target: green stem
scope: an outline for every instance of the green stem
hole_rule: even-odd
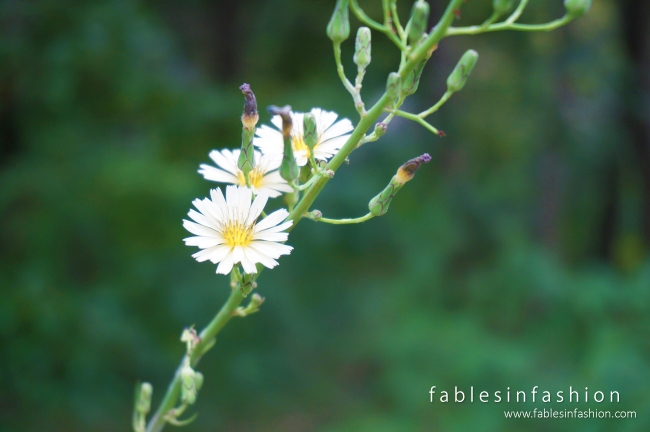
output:
[[[444,93],[444,94],[438,102],[430,108],[429,109],[418,114],[419,117],[424,118],[435,112],[452,96],[453,92],[448,91]]]
[[[479,26],[460,27],[456,28],[452,27],[447,30],[446,36],[465,35],[472,35],[489,32],[510,30],[519,31],[550,31],[567,24],[573,20],[573,17],[566,15],[565,16],[548,23],[538,24],[521,24],[505,22],[494,24],[487,27]]]
[[[370,213],[369,213],[361,217],[356,218],[334,219],[326,218],[322,217],[314,221],[321,222],[338,225],[345,224],[352,224],[361,223],[371,219],[376,216]]]
[[[408,61],[401,66],[399,72],[403,81],[418,63],[426,58],[429,52],[446,34],[447,30],[455,18],[454,11],[460,8],[465,0],[451,0],[437,25],[432,32],[418,47],[410,53]],[[385,93],[361,119],[344,145],[328,163],[327,168],[335,172],[355,149],[365,134],[383,112],[391,101],[390,97]],[[310,187],[304,194],[302,198],[286,218],[294,222],[290,230],[294,229],[304,213],[308,211],[310,207],[329,180],[330,176],[323,176]],[[351,6],[354,12],[356,0],[351,0]]]
[[[203,329],[199,335],[201,339],[193,351],[190,361],[192,367],[195,367],[201,357],[211,346],[215,337],[219,332],[234,315],[235,310],[243,300],[245,295],[240,284],[232,292],[226,302],[218,313],[208,325]],[[166,413],[173,409],[179,397],[181,386],[180,372],[183,365],[183,360],[177,370],[158,409],[149,422],[146,432],[161,432],[166,423],[164,417]]]
[[[508,19],[505,22],[510,24],[513,23],[518,20],[521,15],[526,7],[529,0],[521,0],[518,6]]]
[[[338,74],[343,84],[346,89],[351,95],[354,101],[355,107],[361,116],[365,115],[365,110],[363,102],[361,99],[360,93],[351,83],[347,78],[341,61],[341,42],[334,42],[333,44],[335,61]]]
[[[357,0],[350,0],[350,8],[359,21],[360,21],[369,27],[381,32],[385,34],[400,50],[404,50],[405,46],[400,40],[392,31],[392,30],[368,17],[358,4]]]
[[[399,110],[391,111],[396,115],[413,121],[421,125],[436,135],[440,136],[439,130],[433,126],[421,117],[418,115]]]

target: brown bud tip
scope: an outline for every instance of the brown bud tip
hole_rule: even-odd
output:
[[[446,137],[446,133],[442,130],[439,130],[438,132],[438,136],[441,137]]]
[[[283,107],[279,107],[273,105],[266,108],[268,112],[274,115],[279,115],[282,120],[282,131],[285,138],[289,137],[292,129],[291,106],[287,105]]]
[[[399,168],[397,172],[397,180],[403,184],[409,181],[413,178],[415,172],[419,169],[422,164],[427,163],[431,161],[431,156],[426,153],[418,157],[412,159],[408,161]]]
[[[242,122],[245,127],[249,128],[255,126],[259,118],[257,107],[256,99],[254,94],[249,84],[245,83],[238,88],[243,92],[245,98],[244,111],[242,117]]]
[[[249,115],[257,115],[257,105],[255,96],[249,84],[245,83],[238,88],[241,90],[245,97],[244,114]]]

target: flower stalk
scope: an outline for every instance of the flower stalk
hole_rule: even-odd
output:
[[[184,333],[187,350],[158,408],[144,429],[144,421],[150,407],[152,388],[146,383],[137,387],[133,426],[135,432],[160,432],[166,424],[182,425],[192,421],[194,416],[186,420],[178,419],[196,399],[204,377],[194,369],[201,358],[215,343],[215,337],[233,316],[244,317],[257,312],[265,299],[255,293],[246,307],[239,306],[256,286],[256,281],[263,267],[273,268],[279,256],[288,254],[291,248],[284,244],[288,234],[302,218],[336,225],[361,223],[386,213],[395,194],[411,179],[418,168],[432,159],[427,153],[410,160],[400,167],[387,186],[368,203],[369,213],[357,218],[332,219],[323,217],[322,212],[310,208],[327,183],[355,149],[384,135],[392,118],[399,116],[415,121],[438,136],[445,135],[424,119],[438,110],[454,93],[462,89],[477,59],[477,53],[471,50],[465,53],[448,79],[448,89],[436,104],[416,115],[400,109],[406,98],[416,91],[425,65],[442,39],[449,36],[507,30],[530,31],[547,31],[566,24],[589,9],[592,0],[565,0],[566,16],[544,24],[517,24],[529,0],[520,0],[516,9],[505,21],[496,22],[513,7],[513,0],[493,0],[493,14],[480,26],[452,27],[453,21],[465,0],[450,0],[436,26],[426,34],[429,6],[425,0],[416,0],[407,27],[401,27],[395,0],[382,0],[383,24],[373,20],[359,7],[357,0],[338,0],[327,28],[327,34],[333,44],[336,68],[343,85],[351,95],[360,119],[355,128],[346,118],[336,123],[337,114],[317,109],[305,114],[292,113],[290,107],[269,106],[269,112],[277,116],[280,133],[265,126],[255,129],[259,118],[255,97],[247,83],[240,87],[245,97],[241,149],[239,153],[217,152],[210,155],[223,170],[201,165],[201,172],[206,179],[239,185],[228,187],[226,199],[219,188],[211,192],[211,199],[194,201],[198,212],[192,210],[189,215],[195,222],[185,221],[186,228],[197,236],[185,239],[187,244],[202,249],[194,255],[197,260],[218,263],[217,273],[230,274],[231,294],[215,317],[198,335],[191,329]],[[385,92],[367,111],[361,96],[362,81],[371,58],[371,29],[381,32],[400,49],[399,69],[389,75]],[[350,31],[349,10],[365,25],[356,34],[354,61],[358,68],[354,86],[347,78],[341,60],[341,43],[348,39]],[[283,192],[289,211],[282,209],[267,216],[262,210],[269,196],[279,196]],[[258,159],[254,146],[262,152]],[[280,154],[281,161],[271,163]],[[252,204],[252,194],[259,194]],[[264,164],[261,157],[270,158]],[[226,219],[214,219],[220,215]]]

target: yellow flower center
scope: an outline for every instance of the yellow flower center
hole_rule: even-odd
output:
[[[256,167],[248,174],[250,186],[255,189],[259,189],[262,184],[262,180],[264,176],[264,173]],[[246,186],[246,180],[243,172],[239,171],[237,175],[240,186]]]
[[[248,226],[239,221],[229,221],[222,232],[225,240],[225,244],[231,247],[248,245],[253,240],[253,232],[255,224]]]
[[[310,150],[309,148],[304,141],[303,137],[298,137],[292,136],[292,145],[294,153],[305,152],[307,156],[310,156]]]

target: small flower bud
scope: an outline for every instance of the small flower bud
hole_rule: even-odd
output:
[[[407,24],[409,43],[414,47],[420,40],[428,25],[429,11],[430,8],[428,3],[423,0],[419,0],[414,3],[411,14],[411,18]]]
[[[389,97],[391,101],[397,98],[399,94],[401,86],[401,77],[399,73],[393,72],[389,74],[387,81],[386,92]]]
[[[463,88],[477,61],[478,57],[478,53],[473,50],[468,50],[463,55],[447,79],[447,90],[453,93],[459,91]]]
[[[182,333],[181,338],[180,337],[181,342],[185,342],[187,346],[187,351],[188,355],[192,353],[196,346],[201,340],[196,331],[193,327],[185,328]]]
[[[142,415],[146,415],[150,410],[151,404],[151,400],[153,389],[151,384],[147,382],[143,382],[140,386],[139,391],[137,396],[136,411]]]
[[[311,153],[313,149],[316,144],[317,144],[319,139],[318,134],[315,116],[311,113],[304,114],[303,127],[303,135],[305,144],[309,147]]]
[[[564,0],[564,6],[568,14],[574,17],[577,17],[583,15],[590,9],[593,0]]]
[[[253,140],[255,132],[255,126],[258,122],[259,116],[257,109],[257,105],[255,96],[250,87],[250,85],[245,83],[239,87],[245,97],[244,111],[241,118],[243,127],[242,134],[242,142],[241,151],[238,160],[238,168],[242,170],[246,176],[255,167]]]
[[[499,15],[503,15],[510,11],[514,5],[514,0],[493,0],[493,9],[495,13]]]
[[[202,373],[200,372],[195,372],[194,382],[197,393],[200,390],[202,386],[204,381],[204,377]]]
[[[306,217],[314,221],[317,221],[321,219],[322,217],[322,212],[319,210],[314,210],[310,212],[304,214],[304,217]]]
[[[386,133],[387,129],[387,124],[382,122],[377,122],[374,129],[374,132],[377,138],[381,137],[382,136]]]
[[[430,155],[424,154],[416,158],[410,160],[400,167],[387,186],[383,191],[372,199],[369,203],[369,211],[375,216],[382,216],[387,212],[392,199],[403,186],[404,184],[412,179],[415,172],[424,163],[428,163],[431,159]]]
[[[360,70],[365,70],[365,69],[371,61],[371,30],[367,27],[360,27],[358,30],[355,43],[355,53],[353,57],[354,62]]]
[[[428,59],[428,58],[421,61],[407,76],[402,84],[401,91],[402,95],[406,96],[414,94],[417,90],[423,69]]]
[[[293,125],[292,124],[291,107],[287,105],[287,106],[281,108],[276,106],[270,106],[266,109],[271,113],[280,116],[282,120],[282,130],[284,142],[284,150],[283,157],[279,171],[282,178],[290,182],[297,178],[299,174],[299,169],[296,163],[293,151],[291,133]]]
[[[181,370],[180,374],[181,380],[181,398],[182,402],[192,406],[196,400],[197,393],[196,382],[196,373],[187,363]]]
[[[348,5],[349,0],[337,0],[336,6],[332,16],[327,26],[326,32],[328,37],[334,42],[340,43],[344,41],[349,37],[350,29]]]

